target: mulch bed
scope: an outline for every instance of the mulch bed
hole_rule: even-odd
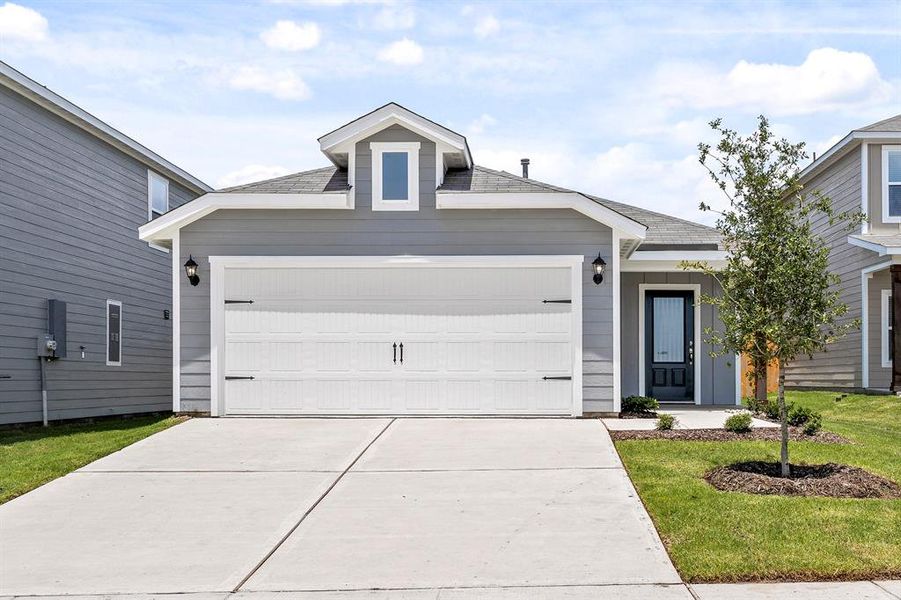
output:
[[[661,439],[683,441],[780,441],[781,437],[779,428],[754,428],[748,433],[733,433],[722,428],[710,429],[680,429],[666,430],[610,431],[610,436],[615,440],[638,440]],[[847,439],[831,432],[821,431],[813,435],[806,435],[801,428],[789,427],[789,440],[794,441],[808,441],[821,443],[842,444],[852,443]]]
[[[766,495],[811,496],[842,498],[860,498],[901,499],[901,486],[887,479],[856,467],[832,463],[820,465],[791,465],[791,478],[780,478],[780,464],[775,462],[751,461],[716,468],[705,474],[704,479],[718,490]]]

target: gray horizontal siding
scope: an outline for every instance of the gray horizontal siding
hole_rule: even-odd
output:
[[[817,353],[811,358],[801,357],[785,368],[786,384],[791,387],[805,387],[843,389],[853,389],[862,387],[862,336],[860,330],[853,330],[850,334],[829,345],[825,351]],[[827,218],[820,216],[813,221],[813,231],[822,237],[830,248],[829,270],[840,277],[840,282],[836,288],[849,310],[840,322],[846,322],[861,318],[861,269],[885,260],[872,252],[849,244],[846,240],[850,232],[841,224],[830,224]],[[836,212],[859,210],[861,205],[861,168],[860,151],[853,151],[805,184],[808,192],[819,191],[829,197]]]
[[[609,282],[596,287],[591,280],[590,263],[599,252],[610,260],[612,235],[609,228],[570,210],[436,210],[435,205],[435,144],[396,126],[357,144],[355,190],[356,208],[352,211],[294,210],[221,210],[191,224],[181,231],[181,262],[191,253],[201,266],[201,284],[193,288],[181,277],[181,389],[183,410],[209,410],[209,256],[222,255],[380,256],[401,255],[505,255],[580,254],[586,257],[583,275],[583,366],[585,410],[612,411],[612,289]],[[369,141],[419,141],[422,145],[420,161],[420,210],[416,212],[372,212]]]
[[[46,331],[46,302],[49,297],[68,302],[68,357],[47,365],[50,419],[57,419],[164,410],[171,409],[171,321],[163,321],[163,310],[171,308],[171,257],[138,240],[137,229],[147,218],[147,169],[143,164],[5,88],[0,91],[0,375],[10,375],[11,379],[0,379],[0,423],[36,421],[41,418],[39,370],[35,355],[36,337]],[[105,303],[108,298],[123,302],[123,359],[121,367],[105,366]],[[174,208],[194,197],[192,193],[170,181],[170,206]],[[85,346],[85,359],[81,358],[80,346]]]
[[[639,284],[698,284],[702,294],[713,295],[718,291],[719,287],[715,280],[706,274],[684,273],[623,273],[621,282],[622,348],[621,356],[622,370],[622,392],[624,396],[635,395],[644,395],[645,391],[639,389]],[[735,358],[731,356],[710,357],[711,346],[704,341],[706,328],[722,328],[717,311],[710,305],[701,304],[701,346],[695,353],[695,359],[701,363],[701,380],[695,384],[700,386],[702,404],[735,405]]]

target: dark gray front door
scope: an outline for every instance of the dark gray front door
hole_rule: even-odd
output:
[[[645,317],[645,368],[646,394],[662,401],[694,401],[694,341],[693,337],[694,323],[693,293],[680,291],[650,291],[646,294]]]

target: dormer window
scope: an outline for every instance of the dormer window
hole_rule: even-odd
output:
[[[371,142],[370,146],[372,157],[372,210],[377,211],[404,210],[419,210],[419,142]]]
[[[901,146],[883,146],[882,153],[882,192],[883,218],[884,222],[901,223]]]

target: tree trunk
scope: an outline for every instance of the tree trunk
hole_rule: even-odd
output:
[[[786,478],[790,477],[790,472],[788,446],[788,434],[789,436],[785,398],[785,368],[780,368],[778,379],[778,401],[781,435],[781,476]],[[785,367],[781,363],[780,367]]]

